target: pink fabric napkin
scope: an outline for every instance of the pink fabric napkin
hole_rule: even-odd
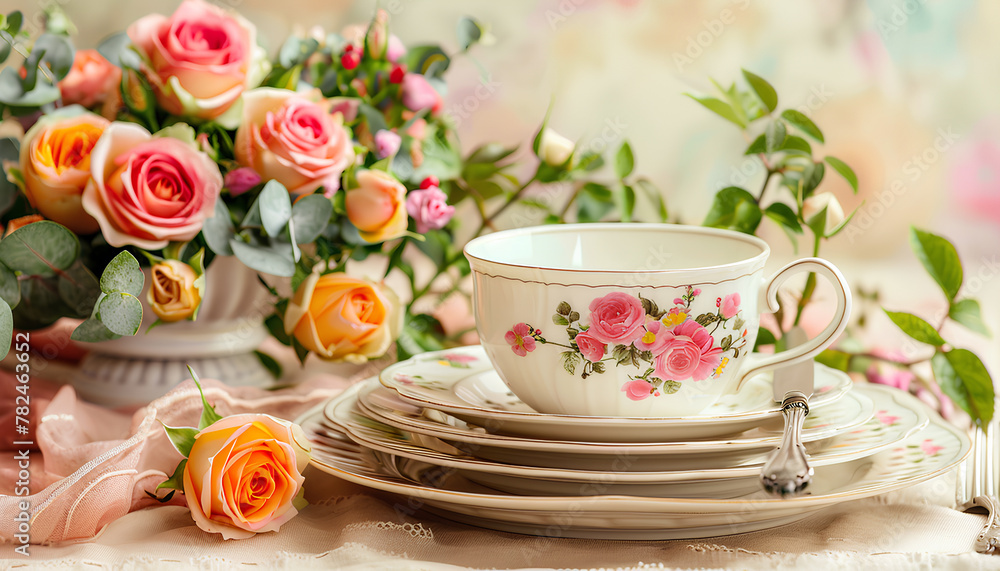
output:
[[[202,406],[195,384],[188,380],[164,396],[136,411],[111,410],[80,400],[71,386],[60,387],[32,378],[30,433],[15,438],[34,442],[33,446],[13,446],[13,438],[4,438],[0,448],[0,514],[19,514],[19,502],[27,500],[31,507],[30,543],[36,544],[88,539],[98,535],[107,524],[131,511],[159,503],[146,495],[173,472],[181,457],[167,440],[160,422],[170,426],[197,426]],[[271,391],[248,387],[232,388],[213,380],[203,380],[206,398],[223,415],[256,412],[291,420],[309,408],[339,393],[351,381],[330,375],[318,375],[293,388]],[[13,436],[15,428],[15,382],[10,373],[0,371],[0,425]],[[0,542],[13,542],[17,524],[11,516],[0,519]],[[30,495],[24,495],[21,451],[30,449],[27,487]],[[183,505],[185,500],[178,494],[169,503]]]

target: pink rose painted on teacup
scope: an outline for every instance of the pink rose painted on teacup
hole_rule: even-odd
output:
[[[714,347],[714,339],[706,329],[696,322],[689,320],[666,332],[668,339],[662,352],[655,359],[654,375],[663,380],[684,380],[690,378],[696,381],[703,380],[711,376],[715,369],[720,364],[723,351],[720,347]]]
[[[439,187],[432,186],[427,188],[414,190],[408,194],[406,202],[406,209],[415,222],[417,232],[423,234],[430,230],[443,228],[453,216],[455,208],[447,204],[447,196]]]
[[[76,51],[71,71],[58,84],[60,91],[63,105],[77,104],[90,108],[114,96],[119,88],[122,76],[121,69],[111,63],[96,50],[90,49]]]
[[[739,313],[741,300],[739,293],[734,293],[726,296],[722,299],[720,310],[721,316],[725,319],[731,319]]]
[[[244,91],[259,84],[267,74],[269,67],[265,51],[256,44],[256,28],[240,16],[199,0],[185,0],[169,18],[158,14],[143,17],[128,28],[129,37],[144,60],[144,72],[155,92],[158,102],[171,114],[218,121],[231,129],[237,125],[238,115],[219,118],[236,103]]]
[[[588,332],[585,331],[578,334],[575,338],[578,347],[584,358],[593,363],[601,361],[606,353],[606,345],[596,339]]]
[[[649,382],[643,379],[634,379],[625,383],[622,387],[622,391],[625,392],[627,397],[634,401],[644,400],[652,395],[654,388]]]
[[[650,321],[644,325],[644,333],[638,338],[633,343],[636,348],[642,351],[648,351],[654,354],[658,354],[662,351],[670,337],[666,333],[667,326],[659,321]]]
[[[645,312],[639,299],[621,292],[612,292],[602,297],[594,299],[589,306],[590,312],[590,326],[589,333],[596,339],[604,343],[612,343],[629,344],[644,335]]]
[[[189,241],[197,235],[206,219],[214,215],[214,207],[223,184],[223,178],[216,163],[204,153],[178,139],[152,136],[148,131],[135,124],[115,122],[107,128],[91,153],[91,179],[83,193],[83,209],[96,219],[107,242],[116,247],[131,245],[148,250],[162,249],[171,241]]]
[[[339,189],[342,172],[354,161],[355,155],[350,135],[343,125],[343,116],[338,113],[331,114],[329,101],[313,101],[290,90],[267,88],[259,88],[244,93],[243,120],[236,134],[235,149],[237,160],[242,166],[253,168],[264,180],[277,180],[293,193],[310,193],[322,186],[329,195]]]
[[[510,345],[513,352],[520,356],[525,356],[530,352],[534,351],[536,347],[536,341],[532,335],[534,332],[530,326],[525,323],[518,323],[511,328],[505,335],[506,342]]]

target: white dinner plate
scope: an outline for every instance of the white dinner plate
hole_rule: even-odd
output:
[[[481,346],[470,346],[443,351],[425,353],[386,368],[379,377],[382,384],[398,393],[404,400],[421,407],[441,410],[461,419],[483,427],[489,432],[551,440],[602,442],[659,442],[719,437],[739,433],[781,417],[780,407],[772,399],[771,373],[763,373],[748,380],[737,393],[725,396],[698,416],[661,418],[605,417],[543,414],[536,412],[510,392],[495,371]],[[841,398],[851,389],[853,381],[844,373],[816,363],[814,393],[810,400],[810,409],[817,410]]]
[[[627,443],[544,440],[490,433],[481,427],[467,423],[443,412],[414,406],[401,400],[396,393],[370,381],[359,391],[358,408],[367,416],[404,431],[436,437],[474,456],[503,462],[549,467],[594,470],[609,470],[614,465],[621,466],[626,458],[627,471],[648,470],[671,470],[733,466],[760,458],[780,443],[783,425],[775,422],[722,440],[702,440],[658,443],[646,442]],[[810,413],[806,420],[802,436],[811,452],[818,450],[839,434],[847,433],[867,423],[878,406],[869,396],[853,392],[846,397]],[[907,430],[918,428],[923,420],[913,411],[907,411],[900,423]],[[891,399],[887,395],[879,400]],[[907,435],[902,432],[897,439]]]
[[[673,539],[706,537],[759,530],[795,521],[827,506],[901,489],[943,474],[965,459],[971,446],[965,434],[940,419],[916,399],[901,394],[907,405],[921,410],[931,418],[930,424],[898,445],[874,455],[860,465],[844,463],[817,468],[814,481],[806,495],[782,499],[766,497],[761,491],[739,499],[689,499],[600,495],[587,497],[541,496],[525,497],[502,493],[468,482],[456,470],[424,464],[366,450],[341,433],[325,426],[321,404],[298,419],[314,445],[312,462],[318,469],[353,483],[408,498],[396,506],[410,515],[422,508],[455,520],[497,530],[548,536],[613,539]]]

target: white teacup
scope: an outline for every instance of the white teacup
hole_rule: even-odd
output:
[[[542,413],[606,416],[669,417],[696,415],[739,386],[744,378],[764,370],[811,359],[829,345],[845,328],[851,305],[851,293],[841,273],[829,262],[816,258],[797,259],[765,280],[762,272],[770,247],[759,238],[731,231],[670,224],[579,224],[535,227],[499,232],[472,240],[465,248],[474,276],[474,309],[478,332],[489,357],[506,384],[523,401]],[[751,354],[757,336],[761,311],[777,311],[777,289],[790,275],[812,271],[832,282],[838,306],[831,322],[817,337],[798,347],[772,355]]]

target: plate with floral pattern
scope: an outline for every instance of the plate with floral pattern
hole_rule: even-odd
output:
[[[561,495],[523,496],[500,492],[469,481],[456,470],[376,452],[354,443],[338,428],[328,426],[320,405],[298,419],[313,445],[312,464],[318,469],[355,484],[401,496],[400,507],[410,515],[422,509],[458,521],[497,530],[545,536],[637,540],[698,538],[755,531],[795,521],[825,507],[902,489],[946,473],[966,458],[972,445],[964,433],[939,418],[922,403],[906,394],[898,395],[907,408],[919,409],[931,419],[928,425],[901,442],[868,458],[864,463],[843,463],[816,467],[816,476],[805,496],[781,499],[768,497],[760,491],[735,499],[625,496],[601,494],[587,497]]]
[[[618,443],[539,440],[491,433],[439,411],[429,410],[402,403],[394,393],[378,385],[368,384],[359,391],[358,408],[366,416],[401,430],[435,437],[475,457],[507,463],[547,467],[592,470],[659,471],[749,466],[762,464],[767,454],[780,443],[782,425],[760,427],[726,439],[657,443]],[[917,410],[903,407],[895,396],[895,391],[882,391],[865,387],[864,391],[853,391],[844,398],[808,415],[803,435],[808,452],[826,457],[871,454],[904,438],[927,424],[927,418]]]
[[[732,435],[781,417],[779,406],[772,400],[771,373],[758,374],[745,382],[738,392],[724,397],[697,416],[658,418],[606,417],[544,414],[536,412],[514,395],[498,376],[481,345],[425,353],[386,368],[378,377],[383,385],[396,391],[402,399],[420,407],[443,411],[462,420],[484,427],[489,432],[542,439],[596,442],[656,442],[683,441]],[[816,410],[835,402],[849,392],[854,382],[844,373],[816,363],[814,393],[810,400],[810,409]]]

